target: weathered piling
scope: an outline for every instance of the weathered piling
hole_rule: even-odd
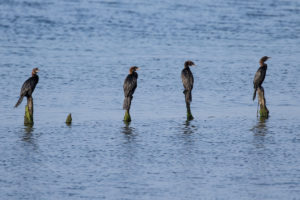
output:
[[[25,108],[24,124],[25,125],[32,125],[34,124],[33,115],[33,99],[32,97],[28,97],[27,100],[27,104]]]
[[[187,115],[187,120],[189,121],[194,119],[193,115],[192,115],[190,107],[190,103],[186,101]]]
[[[125,111],[124,120],[124,122],[128,122],[127,123],[131,121],[131,117],[129,111],[129,109]]]
[[[72,123],[72,116],[70,112],[66,119],[66,122],[65,122],[67,125],[71,125]]]
[[[260,106],[260,112],[259,110],[260,116],[260,118],[267,119],[269,116],[269,111],[266,105],[266,100],[264,94],[264,88],[262,87],[258,87],[257,91],[258,95],[258,102]]]

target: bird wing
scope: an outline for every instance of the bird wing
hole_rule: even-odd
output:
[[[23,84],[21,89],[20,96],[25,95],[26,95],[26,93],[30,90],[31,86],[31,78],[30,78],[26,80]]]
[[[129,75],[128,75],[125,80],[124,83],[123,87],[124,91],[124,95],[125,97],[132,96],[137,86],[137,78],[133,76]]]
[[[194,81],[193,74],[188,70],[187,69],[183,69],[181,75],[183,85],[186,90],[191,90],[193,89],[193,85]]]
[[[31,95],[33,92],[39,80],[38,76],[34,77],[31,77],[24,82],[21,89],[20,96],[25,95]]]
[[[259,84],[261,80],[262,74],[260,69],[259,68],[255,74],[254,80],[253,81],[254,87],[258,87]]]
[[[191,86],[191,89],[193,89],[194,79],[192,72],[191,74],[191,78],[190,82]]]

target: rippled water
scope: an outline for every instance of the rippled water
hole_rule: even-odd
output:
[[[252,1],[222,0],[150,1],[129,0],[125,1],[36,0],[8,0],[0,2],[0,146],[0,199],[300,199],[300,115],[300,81],[300,3],[296,0],[266,0]],[[262,123],[256,117],[257,102],[252,102],[252,82],[254,74],[258,67],[258,59],[265,55],[273,57],[268,62],[269,67],[264,85],[270,117]],[[35,113],[35,124],[33,128],[23,127],[25,100],[19,108],[14,109],[22,83],[29,77],[33,67],[40,67],[40,81],[34,93]],[[122,122],[123,82],[131,65],[140,66],[138,85],[132,104],[131,116],[133,120],[128,127]],[[186,123],[185,105],[180,73],[186,59],[192,60],[198,65],[192,69],[195,79],[193,94],[192,110],[195,120]],[[69,127],[63,123],[70,111],[73,116],[73,124]]]

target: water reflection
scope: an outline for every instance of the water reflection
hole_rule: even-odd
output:
[[[32,136],[33,130],[34,130],[32,125],[26,125],[24,128],[24,134],[22,138],[22,140],[28,142],[32,143],[33,141]]]
[[[66,125],[69,129],[70,128],[72,127],[72,123],[66,123]]]
[[[182,129],[184,134],[192,134],[196,131],[195,130],[196,127],[192,125],[191,126],[191,121],[187,120],[188,121],[185,121],[183,125],[184,125]]]
[[[35,146],[33,135],[34,131],[34,129],[32,125],[25,125],[24,130],[22,137],[22,141],[23,141],[33,144]]]
[[[33,125],[25,125],[24,129],[27,134],[31,134],[32,133],[34,129],[33,130]]]
[[[257,124],[250,130],[254,133],[254,137],[253,141],[254,145],[258,148],[264,148],[265,138],[268,132],[267,121],[266,119],[261,119],[257,121]]]
[[[126,143],[131,143],[136,139],[137,133],[136,129],[134,127],[130,126],[130,123],[126,123],[125,126],[124,125],[121,129],[121,134],[122,132],[126,140]]]
[[[131,135],[133,131],[133,129],[134,128],[130,127],[130,122],[124,122],[125,126],[123,127],[122,128],[122,133],[126,135]]]

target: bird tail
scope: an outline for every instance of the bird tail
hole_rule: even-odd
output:
[[[19,97],[19,99],[14,107],[16,108],[17,107],[21,104],[24,96],[23,95]]]
[[[131,96],[127,97],[125,97],[123,104],[123,109],[125,110],[129,110],[131,105],[131,101],[133,97]]]
[[[255,100],[256,96],[257,88],[254,89],[253,98],[253,102]]]
[[[192,102],[192,94],[191,90],[186,90],[184,91],[186,103],[187,102],[189,103]]]

